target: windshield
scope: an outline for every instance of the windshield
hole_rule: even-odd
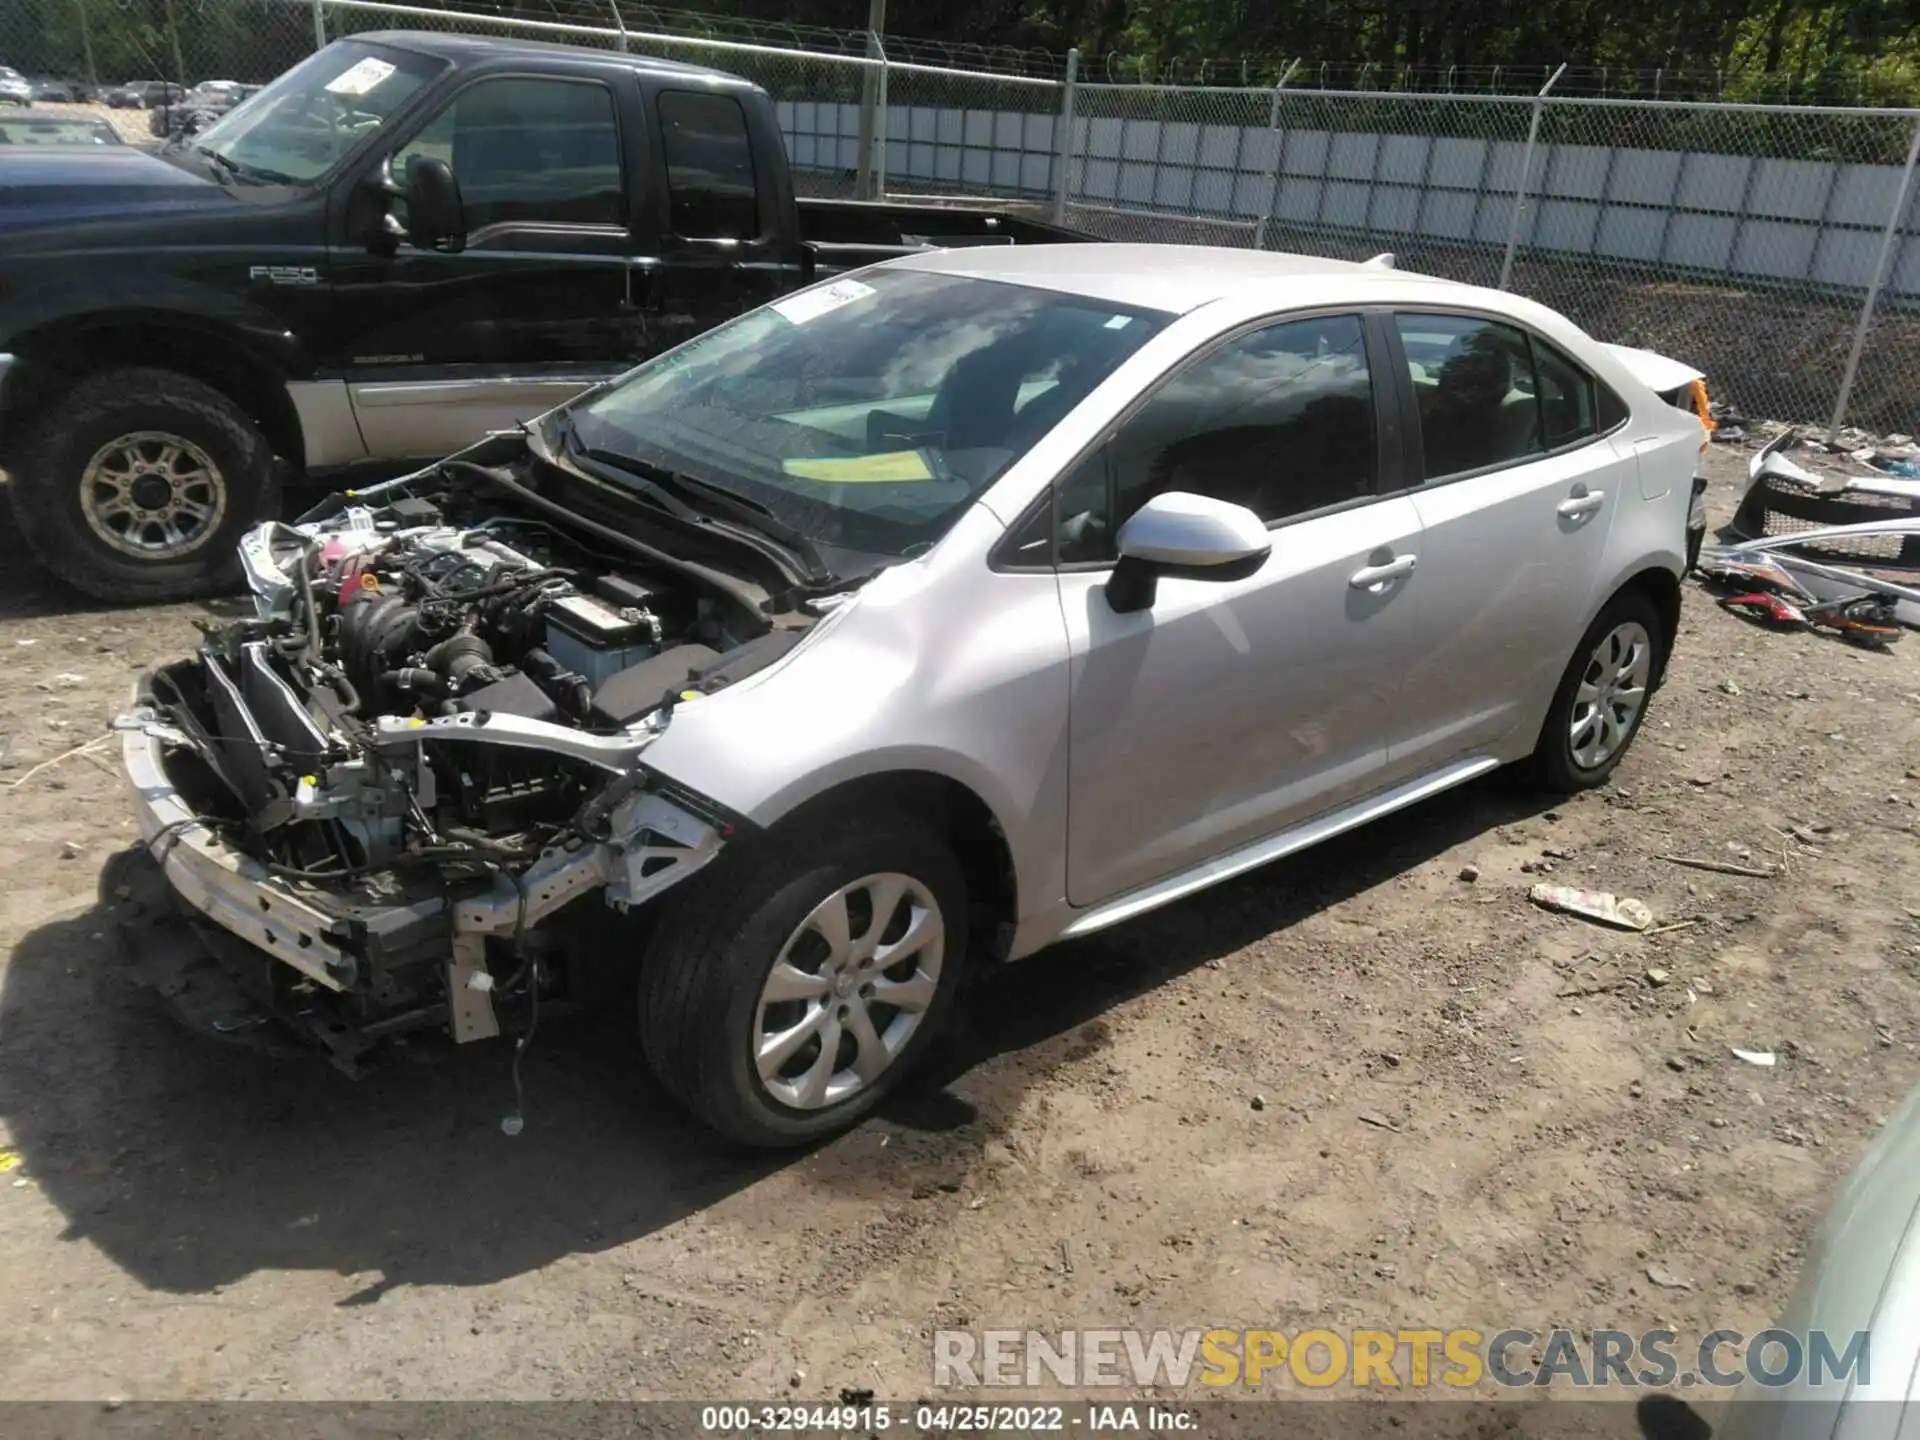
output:
[[[103,122],[80,117],[29,114],[11,116],[0,113],[0,144],[121,144],[118,133]]]
[[[909,270],[881,269],[801,291],[725,325],[647,365],[571,412],[580,445],[719,485],[760,506],[812,541],[879,555],[915,555],[936,540],[969,504],[1171,317],[1050,290]]]
[[[218,158],[236,179],[270,184],[304,184],[324,176],[441,68],[443,62],[407,51],[344,40],[314,54],[195,137],[194,149]]]

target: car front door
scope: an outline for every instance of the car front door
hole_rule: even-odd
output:
[[[1612,421],[1625,418],[1625,406],[1562,351],[1518,326],[1475,314],[1405,313],[1394,316],[1394,337],[1415,416],[1407,429],[1423,482],[1413,495],[1424,533],[1419,580],[1421,638],[1411,654],[1390,751],[1395,775],[1417,774],[1463,755],[1498,747],[1517,727],[1537,722],[1596,604],[1609,529],[1619,505],[1638,484],[1635,458]]]
[[[1058,581],[1070,642],[1068,898],[1076,905],[1095,904],[1355,799],[1377,784],[1412,624],[1406,591],[1422,544],[1413,502],[1400,494],[1391,393],[1375,383],[1385,364],[1380,331],[1358,314],[1330,314],[1264,324],[1221,342],[1168,379],[1056,487]],[[1148,497],[1171,491],[1193,492],[1246,505],[1270,525],[1273,549],[1256,573],[1235,579],[1161,578],[1151,607],[1117,614],[1105,595],[1118,528]]]
[[[546,410],[635,362],[643,346],[644,322],[628,301],[632,232],[619,109],[611,86],[589,77],[497,75],[472,80],[398,146],[390,171],[402,184],[416,158],[447,161],[460,188],[467,234],[460,249],[421,249],[402,239],[391,254],[348,245],[335,262],[325,362],[347,381],[352,410],[371,458],[437,457]],[[394,215],[405,221],[405,198],[397,198]]]

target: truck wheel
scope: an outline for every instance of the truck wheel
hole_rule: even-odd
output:
[[[663,920],[640,970],[640,1029],[644,1053],[663,1084],[700,1117],[734,1141],[764,1147],[801,1145],[846,1129],[874,1108],[901,1078],[948,1017],[966,950],[966,888],[960,865],[937,832],[910,815],[840,815],[827,822],[748,841],[739,853],[724,853],[690,883]]]
[[[1655,676],[1660,675],[1664,628],[1655,607],[1643,594],[1629,591],[1615,596],[1601,611],[1579,643],[1553,698],[1530,764],[1530,777],[1538,787],[1558,795],[1600,786],[1618,766],[1642,721]]]
[[[58,398],[22,449],[19,466],[8,489],[17,523],[42,565],[76,588],[103,601],[144,602],[189,598],[231,589],[240,580],[236,543],[243,530],[277,510],[278,490],[272,447],[249,417],[225,395],[192,377],[159,369],[129,368],[92,375]]]

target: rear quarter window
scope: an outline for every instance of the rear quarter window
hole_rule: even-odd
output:
[[[668,176],[670,223],[673,233],[686,239],[749,239],[758,233],[758,193],[746,117],[737,100],[727,95],[682,91],[664,91],[658,96],[657,109]]]

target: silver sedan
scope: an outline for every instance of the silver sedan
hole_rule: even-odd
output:
[[[930,252],[836,279],[739,318],[542,418],[298,529],[260,531],[245,552],[262,613],[147,690],[127,740],[144,826],[183,899],[297,970],[331,1047],[426,1016],[464,1041],[512,1030],[571,966],[636,962],[642,1045],[667,1085],[723,1132],[756,1144],[800,1143],[851,1124],[894,1085],[941,1026],[964,965],[1013,959],[1112,925],[1506,765],[1562,793],[1604,783],[1640,728],[1676,631],[1701,420],[1645,383],[1661,358],[1608,346],[1531,301],[1372,265],[1197,247],[1066,246]],[[594,891],[644,925],[628,944],[542,945]],[[353,887],[382,869],[405,870],[413,899],[384,920]],[[475,780],[481,755],[511,756],[511,792]],[[434,874],[447,875],[445,914],[418,900]],[[356,938],[405,932],[406,949]]]

